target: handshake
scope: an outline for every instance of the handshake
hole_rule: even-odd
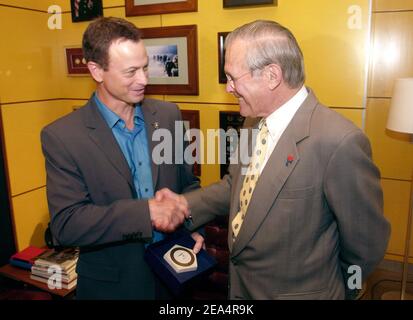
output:
[[[184,221],[186,219],[190,217],[190,212],[187,201],[184,196],[177,194],[166,188],[156,191],[155,197],[149,200],[149,206],[150,214],[152,225],[156,230],[163,232],[172,232],[176,230]]]
[[[156,191],[155,198],[148,200],[150,214],[152,225],[156,230],[163,232],[174,232],[184,221],[190,217],[190,212],[188,203],[184,196],[177,194],[166,188]],[[203,246],[205,249],[204,238],[199,233],[195,232],[191,235],[195,242],[193,250],[196,255]]]

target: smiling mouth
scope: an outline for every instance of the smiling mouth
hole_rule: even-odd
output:
[[[140,89],[133,90],[131,91],[137,94],[143,94],[144,92],[144,88]]]

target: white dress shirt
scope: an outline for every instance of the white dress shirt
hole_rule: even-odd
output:
[[[266,154],[263,164],[261,167],[260,174],[264,168],[273,151],[279,140],[281,136],[291,121],[297,111],[307,97],[308,93],[304,85],[293,97],[267,117],[266,116],[266,121],[269,132],[268,143]]]

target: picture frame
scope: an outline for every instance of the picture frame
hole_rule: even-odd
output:
[[[148,69],[149,79],[145,92],[149,94],[184,95],[199,95],[198,80],[198,65],[197,42],[197,25],[184,25],[179,26],[147,28],[141,29],[142,33],[142,37],[149,57],[149,65]]]
[[[223,0],[223,7],[226,8],[235,7],[246,6],[250,6],[268,4],[277,4],[277,0]]]
[[[151,15],[173,13],[190,12],[194,12],[198,10],[198,0],[135,0],[125,0],[125,14],[127,17],[130,16]]]
[[[220,32],[217,34],[218,42],[218,77],[219,83],[224,84],[228,83],[227,82],[227,77],[226,77],[224,68],[225,64],[225,50],[224,45],[226,36],[231,32]]]
[[[198,110],[181,110],[182,120],[184,123],[186,129],[200,129],[200,125],[199,112]],[[201,166],[199,163],[195,162],[193,165],[193,174],[196,176],[201,176]],[[190,143],[194,142],[195,138],[194,137]]]
[[[70,0],[71,8],[71,12],[72,22],[80,22],[93,20],[93,19],[98,17],[103,16],[103,9],[102,0]]]
[[[241,116],[239,112],[231,111],[219,111],[219,128],[225,131],[226,133],[229,129],[233,129],[237,130],[238,138],[240,137],[240,130],[243,126],[246,117]],[[229,165],[230,159],[231,154],[236,150],[232,149],[230,144],[228,140],[220,140],[220,151],[222,144],[225,144],[225,162],[220,164],[220,174],[221,180],[228,172]]]
[[[70,75],[75,75],[79,76],[84,75],[90,75],[89,70],[87,66],[87,64],[84,58],[83,51],[81,47],[67,47],[66,46],[65,51],[67,70],[67,74]]]

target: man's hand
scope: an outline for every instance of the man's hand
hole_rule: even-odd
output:
[[[156,200],[161,201],[168,199],[175,201],[185,207],[188,208],[188,216],[186,216],[186,218],[190,217],[190,212],[188,203],[185,197],[182,195],[177,194],[173,192],[169,189],[168,188],[164,188],[156,192],[155,197]],[[204,237],[200,234],[197,232],[193,232],[191,235],[192,237],[195,241],[196,242],[193,248],[194,253],[197,254],[201,249],[201,248],[205,249]]]
[[[156,192],[155,197],[156,200],[161,201],[166,199],[173,200],[179,203],[188,209],[188,214],[187,218],[189,217],[190,213],[189,206],[187,201],[185,197],[182,195],[177,194],[167,188],[164,188]]]
[[[148,201],[149,205],[150,215],[152,224],[155,229],[162,232],[170,232],[174,231],[177,227],[183,223],[184,219],[189,217],[189,211],[187,206],[179,201],[169,198],[165,198],[160,201],[156,199],[151,199]]]
[[[191,235],[192,237],[195,241],[196,242],[193,248],[194,253],[196,254],[202,249],[200,248],[206,249],[204,241],[204,237],[200,234],[197,232],[193,232]]]

